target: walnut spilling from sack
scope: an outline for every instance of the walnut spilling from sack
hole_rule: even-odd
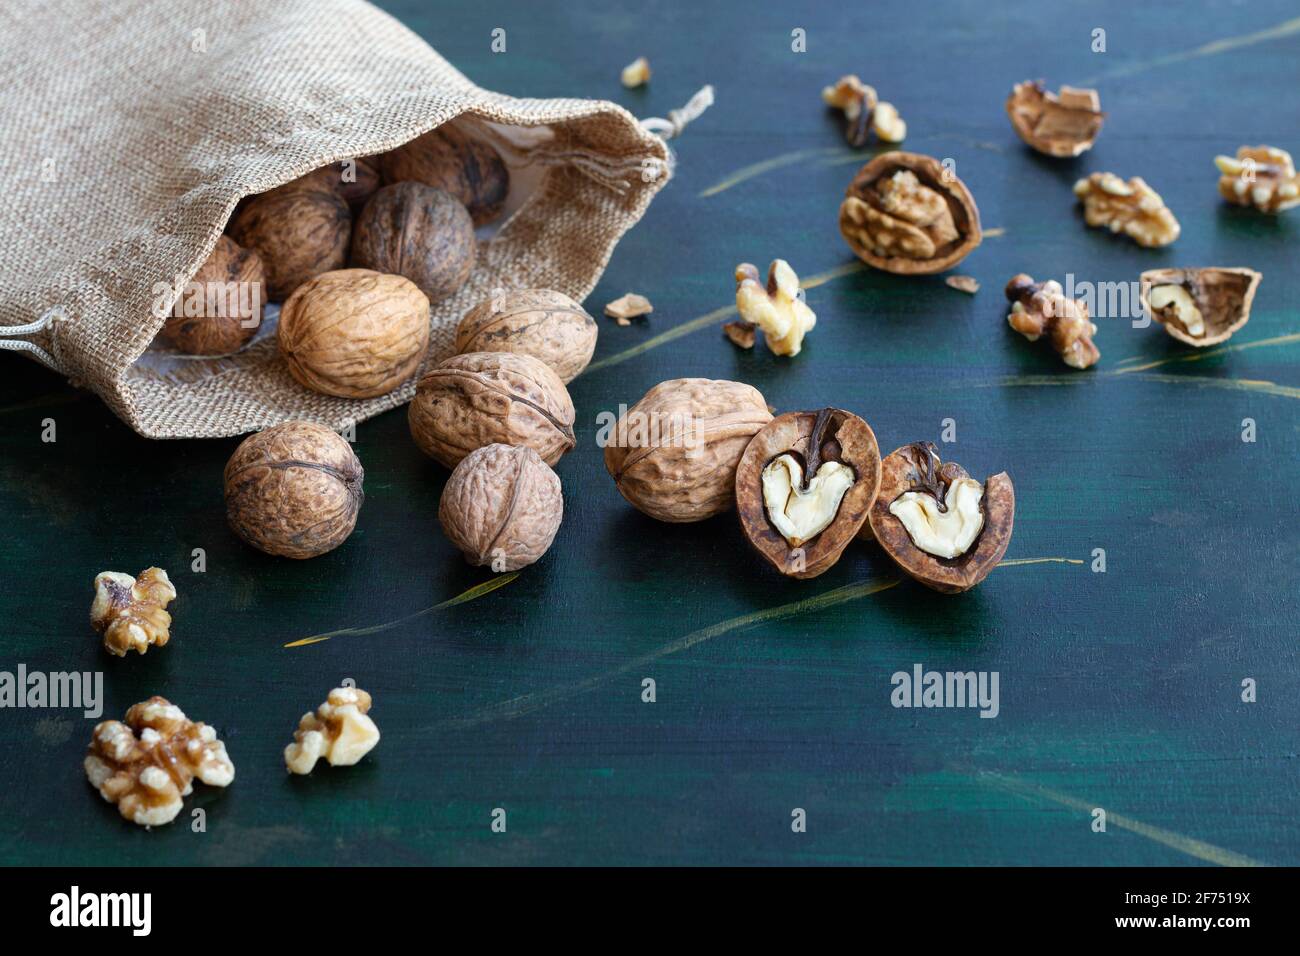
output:
[[[142,571],[138,579],[119,572],[103,572],[95,577],[95,594],[90,613],[91,622],[96,631],[102,634],[105,649],[116,656],[123,657],[130,649],[144,654],[150,645],[164,646],[168,643],[171,615],[164,609],[178,595],[165,571],[154,566]]]
[[[1215,163],[1222,175],[1218,184],[1220,193],[1227,201],[1244,206],[1252,206],[1264,213],[1275,214],[1300,205],[1300,179],[1297,175],[1291,155],[1283,150],[1267,146],[1240,146],[1235,158],[1222,155],[1216,157]]]
[[[1071,300],[1065,296],[1061,285],[1056,280],[1036,284],[1031,276],[1019,273],[1009,281],[1004,294],[1012,303],[1008,319],[1009,326],[1032,342],[1048,332],[1053,347],[1067,365],[1077,369],[1089,368],[1099,360],[1100,354],[1091,337],[1097,333],[1097,326],[1090,321],[1087,305],[1081,300]]]
[[[651,72],[648,60],[644,57],[640,57],[622,69],[621,74],[621,84],[627,88],[635,88],[643,85],[648,82],[651,76]]]
[[[608,316],[614,318],[620,326],[627,326],[631,324],[629,320],[653,313],[653,306],[649,299],[641,295],[633,293],[628,293],[604,306],[604,313]]]
[[[1103,124],[1104,115],[1100,110],[1099,94],[1094,90],[1062,86],[1056,95],[1045,89],[1041,81],[1017,83],[1006,103],[1006,109],[1016,132],[1026,144],[1041,153],[1059,158],[1076,157],[1091,148]]]
[[[124,723],[112,720],[97,724],[83,765],[88,778],[106,801],[116,804],[122,816],[138,825],[153,826],[171,822],[182,809],[182,798],[191,793],[194,777],[211,786],[226,787],[234,780],[235,769],[213,727],[189,720],[181,709],[158,695],[129,708]]]
[[[1084,206],[1085,221],[1092,227],[1106,226],[1113,233],[1124,233],[1143,247],[1160,247],[1172,243],[1180,235],[1180,225],[1157,193],[1139,177],[1134,177],[1126,182],[1113,173],[1094,173],[1076,183],[1073,190]]]
[[[822,92],[822,100],[828,105],[843,112],[847,122],[846,138],[852,147],[859,148],[867,145],[871,131],[884,143],[899,143],[906,137],[907,127],[894,106],[887,102],[879,101],[875,89],[865,84],[855,75],[845,75],[835,85],[825,87]]]
[[[801,298],[798,277],[785,260],[776,259],[770,265],[766,287],[760,283],[757,267],[747,262],[737,266],[734,275],[737,282],[736,303],[741,318],[763,329],[768,348],[777,355],[792,356],[799,354],[804,336],[815,326],[816,316]]]
[[[319,759],[323,758],[332,766],[350,766],[356,764],[379,742],[380,733],[372,719],[367,716],[373,700],[367,692],[350,686],[331,690],[326,701],[313,713],[304,714],[291,744],[284,751],[286,765],[291,773],[309,774]]]

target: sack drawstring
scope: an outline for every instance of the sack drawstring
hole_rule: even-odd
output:
[[[44,349],[32,342],[22,340],[16,337],[36,334],[44,331],[57,321],[66,321],[70,318],[60,305],[49,309],[36,321],[20,326],[0,326],[0,350],[23,351],[31,353],[46,366],[56,371],[61,371],[53,356]]]
[[[667,145],[667,141],[680,135],[689,124],[705,112],[714,102],[714,90],[712,85],[706,84],[692,96],[682,108],[669,111],[668,118],[649,117],[639,121],[640,127],[664,140],[667,151],[667,172],[670,177],[675,170],[676,156],[671,147]]]

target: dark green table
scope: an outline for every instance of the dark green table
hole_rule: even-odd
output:
[[[220,728],[239,770],[228,791],[198,787],[177,824],[151,833],[127,824],[86,785],[80,762],[93,723],[67,711],[0,710],[0,861],[31,864],[660,863],[1103,864],[1300,863],[1297,785],[1297,462],[1300,385],[1300,212],[1272,220],[1218,201],[1212,156],[1258,141],[1300,151],[1300,19],[1282,0],[1163,9],[1137,4],[829,4],[814,14],[751,4],[425,4],[384,4],[482,85],[515,95],[610,97],[639,115],[664,115],[707,81],[718,103],[679,140],[680,172],[617,251],[589,309],[632,289],[654,299],[654,316],[624,329],[603,318],[595,365],[572,384],[581,444],[560,463],[567,515],[552,552],[538,565],[472,601],[437,607],[493,576],[463,563],[435,522],[444,472],[415,451],[401,410],[360,425],[355,446],[368,474],[359,530],[338,552],[303,564],[274,559],[245,548],[224,526],[220,472],[236,441],[149,442],[132,434],[95,399],[17,356],[0,359],[0,669],[104,670],[107,717],[156,692]],[[938,597],[905,579],[873,547],[854,546],[831,572],[808,583],[779,579],[749,552],[733,515],[686,527],[657,524],[626,505],[603,470],[595,416],[679,375],[749,381],[781,410],[841,405],[865,416],[887,450],[956,423],[957,444],[940,446],[979,477],[1006,468],[1020,505],[1006,565],[966,596]],[[836,206],[858,162],[817,97],[822,85],[851,70],[875,84],[911,125],[906,148],[954,159],[982,209],[988,239],[958,270],[982,281],[979,295],[857,268],[836,230]],[[1007,330],[1001,287],[1014,272],[1092,282],[1133,280],[1144,267],[1249,264],[1265,275],[1250,323],[1225,347],[1193,353],[1155,329],[1102,319],[1098,368],[1078,374]],[[735,349],[719,332],[736,262],[781,256],[818,284],[807,293],[820,322],[797,360]],[[164,565],[179,586],[173,644],[142,659],[107,659],[85,621],[95,572]],[[1026,150],[1012,133],[1001,106],[1013,81],[1037,77],[1099,87],[1109,119],[1096,148],[1078,161],[1052,162]],[[383,742],[359,767],[290,779],[279,756],[300,714],[348,676],[373,693]],[[1069,186],[1093,169],[1146,177],[1182,220],[1175,246],[1153,252],[1082,226]],[[1000,714],[892,708],[890,674],[925,668],[1000,673]],[[617,71],[642,53],[656,70],[647,90],[624,92]],[[508,53],[490,53],[492,28],[508,30]],[[332,639],[289,650],[286,642],[327,632]],[[807,30],[807,53],[790,52],[795,27]],[[207,572],[190,572],[192,549],[206,550]],[[191,808],[206,810],[206,833],[189,827]],[[506,833],[491,831],[493,808],[506,809]],[[1093,29],[1106,29],[1106,53],[1091,52]],[[1257,681],[1258,702],[1240,700],[1245,678]],[[791,832],[793,809],[806,810],[807,832]],[[657,702],[642,702],[642,679],[655,679]],[[1095,807],[1108,812],[1106,833],[1091,829]],[[43,420],[54,419],[58,441],[41,442]],[[1095,548],[1106,550],[1106,573],[1091,570]]]

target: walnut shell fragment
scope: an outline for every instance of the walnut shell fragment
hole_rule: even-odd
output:
[[[521,569],[538,561],[551,546],[563,518],[563,502],[560,479],[531,447],[491,444],[470,453],[456,466],[444,489],[439,505],[439,520],[449,540],[462,551],[469,565],[490,567],[497,573]]]
[[[184,354],[200,356],[226,355],[237,351],[255,335],[260,324],[266,293],[262,261],[256,252],[242,248],[228,236],[221,235],[211,253],[184,288],[159,334],[160,338]]]
[[[351,262],[353,266],[403,276],[411,281],[435,304],[455,294],[468,279],[476,262],[477,248],[473,225],[465,207],[448,192],[416,182],[402,182],[380,188],[369,201],[357,221],[352,237]]]
[[[549,466],[554,464],[577,443],[574,433],[575,409],[565,385],[548,365],[530,355],[507,352],[476,352],[453,356],[436,365],[421,378],[407,415],[412,437],[424,453],[451,469],[474,450],[492,444],[525,445],[533,448]]]
[[[549,365],[566,384],[576,377],[590,362],[597,340],[598,330],[594,319],[574,300],[562,293],[546,289],[524,289],[497,293],[470,309],[461,320],[456,333],[456,351],[460,353],[497,351],[531,355]]]
[[[604,315],[615,319],[622,326],[629,325],[631,319],[654,313],[653,305],[649,299],[639,294],[630,292],[604,305]]]
[[[748,350],[755,346],[757,326],[753,323],[742,319],[726,323],[723,327],[723,332],[726,338],[739,348]]]
[[[346,263],[352,223],[351,213],[346,202],[334,191],[317,180],[296,181],[249,198],[235,215],[227,230],[239,245],[258,253],[265,271],[267,295],[273,301],[283,301],[303,283],[316,275],[343,267]]]
[[[228,521],[232,529],[245,542],[269,554],[298,559],[314,557],[336,548],[352,534],[363,499],[363,469],[347,441],[323,426],[305,421],[292,421],[270,427],[243,440],[225,467],[224,480]]]
[[[735,499],[742,529],[752,546],[781,574],[801,579],[816,577],[832,567],[863,526],[880,485],[881,463],[878,444],[871,427],[859,417],[841,409],[828,408],[820,411],[786,413],[776,418],[754,436],[744,452],[736,472]],[[836,468],[850,484],[837,488],[838,500],[829,500],[821,510],[821,521],[813,525],[814,533],[807,537],[792,537],[788,532],[798,524],[781,520],[824,490],[817,483],[831,475]],[[784,463],[791,469],[774,492],[773,468]],[[772,504],[779,502],[785,514],[773,514]],[[783,532],[783,523],[791,525]]]
[[[442,189],[458,200],[468,209],[476,228],[500,216],[509,192],[509,172],[499,153],[488,143],[471,137],[454,125],[444,125],[379,157],[380,174],[385,183],[411,181]]]
[[[1016,132],[1025,143],[1040,153],[1060,158],[1077,157],[1091,148],[1103,125],[1104,115],[1100,109],[1099,95],[1096,90],[1062,86],[1056,95],[1045,89],[1042,81],[1028,81],[1016,84],[1006,103],[1006,110]]]
[[[945,593],[961,593],[980,583],[999,563],[1007,550],[1013,531],[1015,500],[1012,482],[1005,472],[991,476],[984,482],[978,507],[983,520],[978,534],[963,552],[951,558],[937,556],[918,547],[902,520],[890,508],[908,493],[930,498],[941,513],[951,501],[950,489],[958,481],[973,481],[958,464],[940,461],[933,443],[921,442],[902,446],[884,459],[879,493],[870,512],[870,523],[874,536],[886,553],[909,575],[931,589]]]
[[[361,269],[342,269],[322,274],[302,284],[282,306],[277,333],[280,351],[293,378],[301,384],[323,394],[355,399],[375,397],[392,391],[416,374],[429,343],[429,300],[415,284],[402,276]]]
[[[980,244],[982,236],[978,209],[970,192],[953,171],[933,157],[895,150],[878,156],[860,169],[848,186],[839,217],[841,233],[856,256],[875,268],[902,275],[938,273],[956,265]]]
[[[641,400],[621,413],[611,434],[605,437],[604,462],[620,493],[637,509],[658,520],[675,523],[695,522],[723,513],[734,505],[735,470],[751,438],[773,418],[762,395],[754,387],[733,381],[687,378],[664,381],[648,391]]]
[[[1246,324],[1262,274],[1248,268],[1205,267],[1193,268],[1149,270],[1140,275],[1140,299],[1146,312],[1163,326],[1168,335],[1189,345],[1200,347],[1221,343]]]

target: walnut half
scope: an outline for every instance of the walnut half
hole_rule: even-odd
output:
[[[1248,321],[1254,297],[1262,275],[1248,268],[1206,267],[1151,270],[1142,273],[1140,279],[1140,298],[1145,309],[1174,338],[1189,345],[1203,347],[1224,342]]]
[[[211,786],[226,787],[234,780],[235,769],[213,727],[188,719],[181,709],[158,695],[129,708],[124,723],[109,719],[96,725],[84,764],[88,779],[106,801],[116,804],[123,817],[139,825],[152,826],[171,822],[182,809],[182,798],[191,793],[194,777]]]
[[[1092,227],[1107,227],[1113,233],[1123,233],[1143,247],[1160,247],[1168,245],[1177,239],[1181,231],[1179,223],[1158,194],[1141,177],[1134,177],[1126,182],[1113,173],[1098,172],[1076,182],[1073,191],[1083,205],[1086,224]]]
[[[124,573],[107,571],[97,575],[94,582],[95,595],[90,612],[92,626],[102,635],[105,649],[116,656],[123,657],[131,650],[144,654],[150,645],[164,646],[168,643],[171,615],[164,609],[178,595],[165,570],[152,567],[142,571],[138,579]]]
[[[284,751],[286,765],[291,773],[309,774],[319,759],[324,759],[332,766],[354,766],[379,742],[380,732],[368,714],[373,700],[367,692],[353,687],[341,687],[330,691],[326,701],[313,713],[304,714],[291,744]]]
[[[1006,103],[1006,109],[1014,129],[1025,143],[1040,153],[1060,158],[1077,157],[1091,148],[1104,122],[1097,91],[1064,86],[1055,94],[1045,89],[1041,80],[1016,84]]]

